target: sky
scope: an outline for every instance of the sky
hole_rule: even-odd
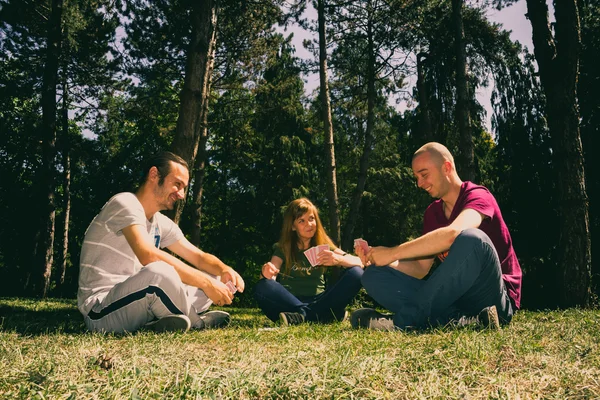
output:
[[[511,31],[511,39],[515,41],[519,41],[522,45],[527,46],[531,52],[533,52],[532,37],[532,30],[530,22],[526,19],[525,15],[527,11],[525,0],[521,0],[511,6],[503,9],[499,11],[494,9],[488,11],[488,19],[501,24],[505,30]],[[307,59],[313,57],[302,45],[303,40],[313,38],[310,34],[297,26],[293,26],[284,31],[280,30],[285,34],[294,33],[294,37],[292,41],[296,49],[296,55],[300,58]],[[486,88],[480,88],[477,92],[477,98],[487,111],[487,119],[486,124],[489,131],[491,128],[491,118],[492,112],[490,98],[493,86],[491,85]],[[305,81],[305,92],[310,95],[319,85],[319,81],[317,73],[304,77]],[[311,7],[307,12],[306,16],[316,20],[317,12]],[[398,107],[401,110],[407,106],[401,103]],[[396,104],[392,99],[389,104]]]

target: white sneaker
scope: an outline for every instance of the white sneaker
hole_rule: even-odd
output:
[[[350,320],[351,318],[351,326],[355,329],[359,329],[363,328],[380,331],[391,331],[400,330],[394,324],[391,314],[382,314],[371,308],[361,308],[351,313]]]
[[[151,322],[145,325],[145,328],[158,333],[163,332],[186,332],[190,329],[191,325],[190,319],[185,315],[169,315],[159,319]]]

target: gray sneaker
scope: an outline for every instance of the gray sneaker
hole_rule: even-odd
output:
[[[483,309],[478,315],[478,320],[479,318],[480,323],[484,328],[492,330],[500,330],[501,328],[498,315],[496,306],[492,305]]]
[[[298,325],[304,323],[305,319],[304,315],[303,315],[299,313],[291,312],[282,312],[279,314],[281,325],[286,326]]]
[[[185,315],[169,315],[159,319],[151,322],[145,325],[145,328],[158,333],[163,332],[186,332],[190,329],[191,323],[189,318]]]
[[[350,319],[351,325],[354,329],[358,329],[362,328],[381,331],[389,331],[400,330],[393,324],[392,314],[382,314],[371,308],[362,308],[351,313]]]
[[[209,311],[199,315],[199,320],[194,326],[195,329],[214,329],[218,328],[225,327],[230,324],[230,314],[226,312],[222,311]]]
[[[496,306],[492,306],[486,307],[480,311],[478,315],[470,317],[465,316],[461,317],[457,320],[450,321],[448,326],[455,327],[469,327],[481,329],[500,330],[501,328],[498,315]]]

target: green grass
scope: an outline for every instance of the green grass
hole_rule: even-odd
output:
[[[600,311],[575,310],[544,312],[518,312],[511,326],[499,332],[478,331],[467,329],[438,329],[417,333],[355,331],[347,322],[329,325],[307,325],[287,328],[274,325],[254,309],[230,309],[233,319],[231,326],[223,330],[190,332],[185,334],[158,334],[147,332],[123,335],[87,334],[73,300],[38,301],[21,299],[0,299],[0,399],[121,399],[272,398],[415,399],[419,398],[576,399],[600,398]]]

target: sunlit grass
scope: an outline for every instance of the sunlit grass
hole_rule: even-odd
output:
[[[354,331],[347,322],[328,325],[307,325],[285,328],[271,323],[255,309],[230,309],[233,319],[231,326],[224,330],[190,332],[185,334],[158,334],[147,332],[123,335],[106,335],[86,333],[73,301],[58,300],[40,301],[17,299],[0,299],[0,398],[87,399],[304,398],[445,398],[522,398],[579,399],[600,398],[600,312],[576,310],[545,312],[519,312],[510,327],[498,332],[440,329],[418,333]]]

